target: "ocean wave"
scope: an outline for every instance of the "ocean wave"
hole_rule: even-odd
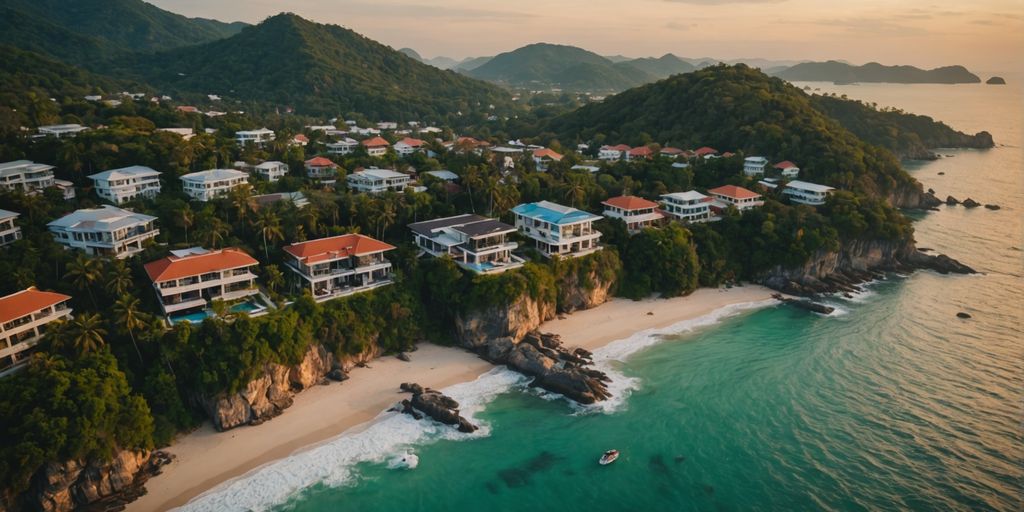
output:
[[[352,483],[356,477],[352,466],[362,462],[384,462],[409,451],[413,445],[419,445],[443,439],[464,440],[485,437],[491,433],[490,425],[473,417],[497,396],[512,389],[525,386],[529,379],[504,367],[498,367],[482,375],[475,380],[451,386],[441,391],[460,403],[460,413],[481,428],[472,434],[461,433],[449,426],[430,420],[417,421],[408,415],[392,412],[382,412],[368,426],[357,431],[349,431],[329,441],[260,467],[242,476],[224,483],[194,499],[177,510],[191,512],[220,511],[263,511],[283,503],[300,491],[321,483],[334,487]]]

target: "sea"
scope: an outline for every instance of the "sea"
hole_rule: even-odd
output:
[[[948,276],[927,272],[886,276],[852,297],[828,298],[837,311],[828,317],[769,302],[738,305],[658,331],[644,331],[597,351],[598,364],[612,374],[615,399],[599,407],[583,407],[529,387],[523,376],[498,368],[473,381],[445,389],[482,428],[473,435],[394,413],[383,413],[372,424],[258,469],[191,501],[183,510],[362,511],[524,511],[942,510],[1021,510],[1024,481],[1024,330],[1024,240],[1024,143],[1021,79],[1007,75],[1011,85],[858,85],[806,84],[814,88],[934,117],[962,131],[991,131],[998,147],[986,150],[942,149],[937,161],[904,163],[908,171],[937,194],[1002,206],[999,211],[942,206],[938,212],[915,213],[917,244],[951,256],[981,271],[977,276]],[[608,467],[596,464],[601,453],[614,447],[623,455]]]

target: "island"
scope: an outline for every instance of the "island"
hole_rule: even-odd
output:
[[[1006,82],[1004,78],[999,76],[994,76],[990,78],[985,82],[985,83],[989,85],[1006,85]]]

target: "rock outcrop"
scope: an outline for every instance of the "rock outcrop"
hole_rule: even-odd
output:
[[[451,398],[437,391],[423,387],[415,383],[401,383],[400,390],[412,393],[412,399],[402,400],[400,411],[411,415],[418,420],[421,419],[421,415],[416,412],[417,410],[437,421],[445,424],[455,426],[460,432],[469,433],[475,432],[479,428],[460,415],[458,402]]]
[[[961,202],[954,197],[950,195],[949,197],[948,195],[945,201],[946,205],[950,205],[951,206],[959,204]]]
[[[981,204],[971,198],[966,198],[961,204],[966,208],[975,208],[981,206]]]
[[[985,83],[989,85],[1006,85],[1006,82],[1004,78],[999,76],[994,76],[987,79]]]
[[[539,327],[542,323],[555,317],[556,307],[554,303],[537,300],[525,294],[507,306],[498,306],[461,314],[456,317],[456,334],[462,346],[477,352],[492,340],[503,338],[521,339],[529,332]]]

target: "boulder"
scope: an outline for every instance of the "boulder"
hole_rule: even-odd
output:
[[[966,198],[962,203],[963,206],[967,208],[975,208],[981,206],[981,204],[977,202],[970,198]]]
[[[968,319],[973,317],[969,314],[965,312],[959,312],[955,315],[959,318],[964,319]]]
[[[946,197],[945,203],[950,206],[960,204],[960,201],[958,200],[954,197],[950,195]]]
[[[995,204],[986,204],[983,206],[987,209],[992,210],[1000,210],[1001,208],[999,205]]]
[[[1006,82],[1004,78],[999,76],[994,76],[987,79],[985,83],[989,85],[1006,85]]]
[[[478,427],[474,425],[465,418],[460,415],[458,402],[440,392],[423,387],[415,383],[401,383],[400,390],[412,393],[412,399],[401,401],[401,412],[412,415],[416,420],[421,417],[416,411],[421,411],[426,415],[439,422],[456,427],[460,432],[469,433],[476,431]]]
[[[399,352],[396,356],[396,358],[402,361],[408,362],[412,360],[411,359],[410,357],[407,353],[403,352]]]

